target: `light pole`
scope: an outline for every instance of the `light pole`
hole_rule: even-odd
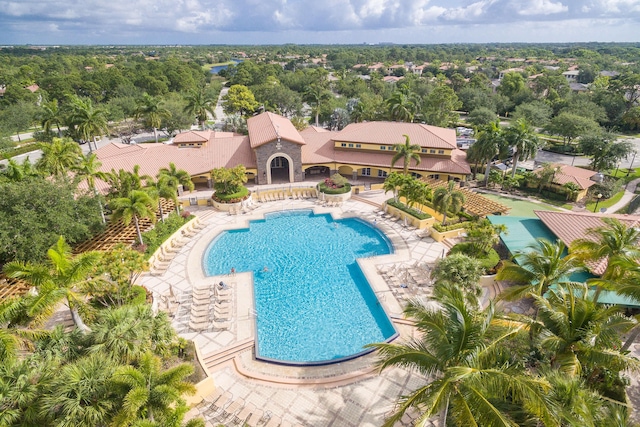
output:
[[[633,156],[626,175],[628,177],[631,172],[633,168],[633,163],[634,163],[637,152],[635,150],[633,153]]]
[[[601,193],[598,193],[596,197],[597,197],[595,207],[593,212],[596,213],[597,211],[598,204],[600,200],[603,196]]]

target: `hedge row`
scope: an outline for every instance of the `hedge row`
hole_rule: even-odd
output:
[[[392,206],[418,219],[423,220],[433,218],[430,214],[419,211],[409,207],[402,203],[398,202],[396,203],[394,199],[390,199],[387,201],[387,205]]]

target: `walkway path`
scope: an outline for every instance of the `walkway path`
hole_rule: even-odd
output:
[[[236,359],[216,366],[210,374],[216,386],[230,392],[234,399],[241,398],[290,422],[306,426],[378,427],[399,396],[417,388],[425,382],[425,377],[399,368],[386,369],[381,375],[374,368],[375,356],[366,356],[352,361],[315,368],[294,367],[263,363],[254,359],[251,348],[240,353]],[[188,328],[192,286],[218,282],[219,278],[204,278],[201,265],[202,253],[214,235],[226,228],[243,226],[249,215],[258,217],[269,211],[300,208],[312,208],[319,212],[330,212],[336,216],[362,216],[370,219],[390,237],[397,249],[395,254],[378,257],[385,265],[424,262],[433,262],[443,254],[444,246],[428,238],[419,238],[415,231],[411,231],[396,222],[385,220],[376,215],[377,206],[353,200],[346,201],[340,208],[325,208],[314,203],[316,199],[302,200],[289,200],[263,203],[248,215],[229,215],[206,207],[191,209],[207,226],[180,250],[165,273],[160,276],[144,275],[140,283],[157,294],[166,294],[172,288],[181,304],[172,323],[182,338],[193,339],[203,355],[225,348],[253,336],[253,318],[247,306],[251,306],[251,274],[238,272],[235,276],[225,276],[225,282],[233,283],[235,319],[230,330],[217,332],[211,331],[196,332]],[[393,316],[401,315],[401,306],[391,293],[389,287],[376,270],[374,258],[361,260],[362,269],[387,312]],[[200,416],[212,417],[204,404],[191,410],[188,417]],[[364,373],[355,377],[342,375],[348,362]],[[310,386],[304,378],[324,377],[322,385]],[[397,323],[397,329],[404,338],[412,333],[412,329]],[[240,374],[236,368],[237,363],[246,372],[254,373],[255,380]],[[284,384],[256,379],[263,377],[280,377]],[[216,426],[219,419],[207,419],[207,426]]]
[[[636,196],[635,192],[637,187],[640,183],[640,178],[638,178],[629,182],[625,188],[625,192],[621,199],[616,203],[608,208],[607,207],[606,213],[614,213],[625,206]]]
[[[215,120],[216,128],[222,128],[226,121],[226,115],[223,108],[222,104],[223,102],[222,98],[228,93],[229,87],[223,86],[220,92],[218,100],[215,109]]]

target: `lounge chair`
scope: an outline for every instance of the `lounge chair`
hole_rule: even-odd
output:
[[[213,393],[209,395],[204,397],[203,401],[206,403],[211,404],[217,401],[225,392],[222,388],[218,387],[217,387]]]
[[[230,322],[218,322],[214,321],[212,322],[213,326],[213,329],[216,330],[227,330],[230,328],[231,324]]]
[[[239,398],[233,401],[225,408],[223,410],[221,415],[226,418],[227,417],[235,415],[238,412],[244,407],[245,402],[243,398]]]
[[[240,425],[244,424],[247,419],[257,408],[252,403],[248,403],[242,408],[243,409],[233,416],[233,422]]]
[[[267,422],[264,427],[277,427],[281,425],[282,421],[282,420],[280,417],[272,415]]]
[[[257,426],[261,421],[264,415],[264,411],[261,409],[256,409],[246,421],[245,423],[250,427],[257,427]]]
[[[213,414],[209,417],[206,418],[210,419],[216,416],[214,415],[219,412],[230,402],[233,397],[231,393],[229,392],[224,392],[222,396],[220,397],[209,406],[209,410],[213,412]]]
[[[196,331],[201,331],[207,329],[208,329],[210,322],[211,321],[207,320],[202,319],[204,320],[199,320],[195,321],[191,320],[189,322],[189,328]]]

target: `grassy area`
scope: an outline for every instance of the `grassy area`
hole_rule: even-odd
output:
[[[616,170],[611,171],[608,175],[618,179],[623,179],[625,183],[627,183],[635,179],[640,178],[640,167],[633,169],[633,173],[629,173],[627,177],[628,169],[625,168]]]
[[[598,211],[602,208],[609,208],[620,200],[624,196],[625,191],[624,190],[617,193],[608,199],[601,200],[597,203]],[[586,208],[588,212],[593,212],[596,205],[596,201],[586,203]]]

